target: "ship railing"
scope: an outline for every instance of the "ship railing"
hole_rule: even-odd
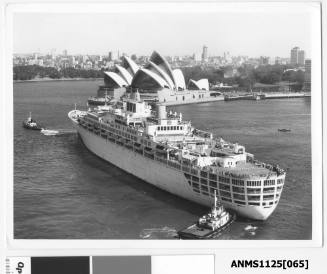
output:
[[[184,165],[182,165],[182,170],[185,172],[190,173],[190,166]]]
[[[154,155],[152,154],[146,153],[144,150],[144,156],[151,159],[154,159]]]
[[[276,191],[274,190],[263,190],[264,195],[265,194],[273,193]]]
[[[169,160],[167,162],[169,166],[177,169],[181,169],[181,165],[176,161],[177,162]]]
[[[263,197],[263,201],[275,200],[274,199],[274,197]]]
[[[167,159],[156,156],[155,155],[154,159],[165,164],[167,164]]]
[[[247,190],[247,194],[251,194],[249,195],[254,194],[261,194],[261,190],[253,190],[248,188]]]
[[[197,136],[199,136],[206,139],[211,139],[212,135],[212,133],[205,131],[197,129],[194,129],[192,133]]]

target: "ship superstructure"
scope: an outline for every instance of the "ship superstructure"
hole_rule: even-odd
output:
[[[134,92],[119,100],[114,100],[108,105],[100,106],[92,110],[84,111],[74,110],[68,113],[87,148],[100,157],[143,180],[169,192],[195,202],[208,206],[212,204],[216,190],[218,198],[226,208],[230,208],[239,214],[250,218],[262,220],[267,219],[277,206],[282,191],[286,173],[281,168],[257,161],[252,154],[246,152],[245,147],[237,143],[233,144],[220,138],[215,138],[211,133],[196,129],[192,126],[190,121],[184,121],[181,113],[166,111],[165,105],[157,105],[156,112],[145,102],[141,100],[138,92]]]

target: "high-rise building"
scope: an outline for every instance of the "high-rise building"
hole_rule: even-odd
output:
[[[298,64],[303,66],[305,63],[305,51],[303,50],[299,50],[298,53]]]
[[[68,54],[68,53],[66,49],[63,51],[63,54],[66,58]]]
[[[207,62],[208,60],[208,47],[204,45],[203,47],[202,56],[202,62]]]
[[[265,56],[261,56],[260,59],[260,65],[268,65],[269,63],[269,57]]]
[[[299,47],[295,47],[291,49],[291,54],[290,61],[291,65],[297,65],[298,63],[298,57]]]
[[[305,62],[305,51],[300,49],[299,47],[295,47],[291,49],[291,53],[290,64],[293,65],[301,65],[303,66]]]
[[[110,61],[114,61],[119,59],[119,51],[110,51],[108,55],[109,62]]]
[[[311,59],[307,59],[306,58],[304,66],[305,64],[304,80],[304,84],[303,89],[304,91],[311,92]]]
[[[275,58],[275,62],[276,66],[277,64],[281,64],[281,58],[277,56]]]

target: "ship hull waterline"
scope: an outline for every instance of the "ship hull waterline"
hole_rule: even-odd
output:
[[[209,207],[213,204],[213,197],[204,197],[194,192],[189,185],[182,171],[167,166],[160,162],[145,157],[122,146],[116,144],[79,126],[77,122],[72,119],[73,124],[86,147],[93,153],[104,160],[118,167],[128,173],[144,181],[172,194],[202,205]],[[256,220],[266,220],[276,208],[277,204],[269,208],[265,208],[258,206],[241,206],[223,201],[221,202],[225,207],[234,211],[239,215],[248,218]]]

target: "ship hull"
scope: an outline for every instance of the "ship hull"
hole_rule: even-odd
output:
[[[173,194],[202,205],[210,207],[213,202],[213,197],[202,195],[193,191],[182,171],[168,166],[158,161],[144,157],[143,155],[132,151],[122,146],[116,144],[80,126],[76,121],[72,119],[73,123],[83,142],[88,149],[96,155],[101,158],[144,181]],[[234,211],[239,215],[252,219],[260,220],[264,220],[268,218],[274,210],[277,204],[269,208],[265,208],[260,206],[242,206],[232,203],[226,202],[222,202],[225,207]]]

